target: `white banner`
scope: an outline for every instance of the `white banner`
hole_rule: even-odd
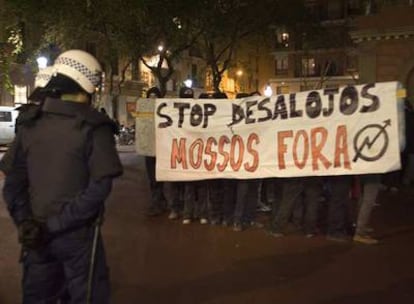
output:
[[[243,179],[273,177],[313,176],[381,173],[396,170],[400,168],[399,125],[403,125],[403,120],[398,118],[397,91],[398,82],[387,82],[311,91],[266,97],[258,96],[232,100],[220,99],[156,99],[155,118],[157,180],[195,180],[219,178],[232,178]]]
[[[133,114],[136,118],[136,142],[136,150],[137,154],[147,156],[155,156],[155,136],[154,119],[154,115],[155,99],[138,99],[136,105],[136,113]]]

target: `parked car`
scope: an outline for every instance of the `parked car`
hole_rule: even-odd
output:
[[[13,140],[15,135],[15,122],[18,115],[18,112],[15,107],[5,106],[0,106],[0,145],[6,145],[10,144]]]

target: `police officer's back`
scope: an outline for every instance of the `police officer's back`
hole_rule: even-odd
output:
[[[5,157],[6,178],[3,193],[11,215],[17,226],[24,254],[23,303],[41,303],[47,299],[70,298],[70,303],[86,303],[88,280],[92,282],[92,303],[109,303],[109,280],[102,241],[97,231],[97,250],[95,262],[95,277],[88,276],[96,220],[103,211],[104,201],[110,193],[113,179],[122,173],[122,167],[115,147],[114,134],[116,127],[108,117],[90,107],[91,98],[100,82],[101,67],[95,58],[88,53],[78,50],[72,50],[63,53],[57,58],[53,67],[55,73],[45,88],[45,98],[41,105],[32,105],[22,108],[18,118],[16,139],[10,152]]]

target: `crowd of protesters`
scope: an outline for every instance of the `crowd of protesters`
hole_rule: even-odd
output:
[[[407,143],[403,159],[406,169],[401,177],[400,171],[383,174],[371,174],[356,176],[351,175],[335,176],[312,176],[285,178],[247,179],[218,179],[182,182],[155,182],[155,158],[152,158],[147,170],[150,181],[152,198],[147,215],[154,216],[169,213],[168,218],[172,220],[179,220],[185,225],[193,223],[228,226],[234,231],[243,231],[252,227],[265,228],[277,239],[292,233],[300,231],[308,238],[323,234],[328,240],[340,242],[352,241],[367,244],[377,244],[378,240],[372,236],[373,230],[370,224],[371,213],[376,204],[379,192],[385,188],[393,192],[398,191],[400,185],[409,185],[413,179],[414,157],[414,148],[412,135],[407,132]],[[413,127],[413,111],[407,101],[406,108],[407,131]],[[202,94],[198,98],[227,98],[224,93]],[[193,90],[184,88],[180,92],[180,98],[193,98]],[[243,98],[257,93],[239,95],[235,98]],[[265,214],[261,218],[257,220],[258,214]],[[158,92],[155,88],[148,93]]]
[[[155,216],[167,214],[170,220],[178,220],[185,225],[197,222],[201,224],[220,225],[229,227],[234,231],[240,232],[253,227],[260,228],[266,228],[271,235],[277,238],[301,231],[307,239],[323,234],[328,240],[340,242],[352,241],[368,244],[377,244],[378,240],[372,237],[373,228],[369,225],[372,210],[377,204],[378,193],[384,188],[383,179],[384,175],[374,174],[357,176],[298,177],[292,178],[275,178],[240,180],[228,179],[181,182],[165,182],[162,197],[164,201],[163,206],[155,214],[150,206],[148,216]]]

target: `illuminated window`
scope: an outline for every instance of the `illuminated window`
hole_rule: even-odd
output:
[[[288,72],[288,58],[286,57],[284,58],[279,58],[275,60],[275,75],[286,75]]]
[[[302,76],[311,76],[315,75],[315,66],[316,68],[315,59],[313,58],[302,58]]]

